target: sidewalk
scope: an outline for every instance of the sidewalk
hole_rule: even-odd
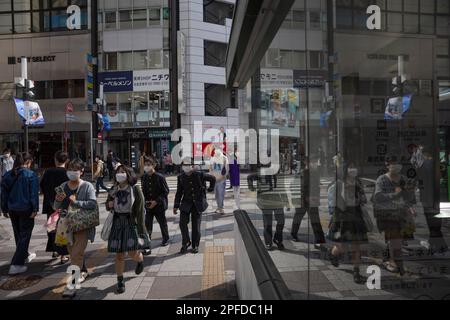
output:
[[[172,190],[176,182],[176,177],[170,177],[167,182],[171,187],[167,217],[172,243],[168,246],[160,249],[161,237],[159,226],[155,221],[152,245],[152,255],[145,257],[145,270],[139,277],[134,274],[135,263],[127,260],[125,277],[126,291],[123,295],[114,294],[117,280],[114,269],[114,255],[107,253],[106,244],[100,237],[101,225],[97,229],[97,235],[94,243],[88,245],[86,259],[90,275],[75,298],[83,300],[134,300],[157,299],[237,299],[235,285],[235,266],[233,224],[233,201],[229,192],[225,202],[227,215],[223,216],[213,213],[215,206],[212,193],[208,195],[210,208],[203,216],[200,253],[196,255],[189,253],[185,255],[178,255],[181,244],[181,233],[178,225],[179,217],[172,214],[173,199],[175,194]],[[61,266],[58,260],[51,260],[51,253],[45,253],[47,237],[44,225],[46,218],[39,214],[36,223],[29,251],[37,253],[37,258],[28,265],[29,269],[27,275],[12,277],[7,275],[11,258],[15,249],[14,241],[10,220],[0,217],[0,300],[9,299],[30,299],[59,300],[66,284],[68,264]],[[101,193],[98,199],[101,211],[101,224],[106,219],[107,213],[105,209],[106,193]]]

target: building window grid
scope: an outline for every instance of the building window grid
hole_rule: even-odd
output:
[[[146,11],[145,28],[154,27],[162,27],[164,23],[164,10],[167,10],[167,8],[159,7],[150,7],[146,8],[140,7],[135,8],[115,10],[107,9],[102,12],[103,17],[103,23],[101,22],[99,23],[103,25],[104,30],[118,29],[122,30],[131,29],[135,29],[135,21],[143,22],[143,18],[134,19],[134,13],[140,11]],[[130,11],[130,26],[123,27],[121,24],[121,19],[120,12]],[[109,21],[107,15],[115,12],[115,22]],[[143,28],[140,23],[136,28]],[[158,16],[158,19],[154,19],[155,16]],[[159,20],[159,24],[154,22]]]
[[[60,26],[52,26],[52,17],[54,16],[54,12],[63,10],[66,11],[67,7],[73,4],[77,4],[83,12],[87,13],[87,1],[83,1],[80,5],[80,1],[74,0],[67,0],[67,6],[53,6],[53,1],[46,0],[42,2],[40,2],[38,7],[35,6],[36,2],[32,0],[29,0],[29,5],[27,10],[21,10],[23,9],[15,10],[14,7],[14,1],[11,0],[10,10],[6,11],[0,11],[0,15],[10,15],[11,19],[11,25],[10,32],[6,33],[2,32],[0,34],[21,33],[35,33],[56,31],[60,29]],[[18,27],[16,24],[16,15],[23,15],[28,14],[29,27],[27,31],[22,30],[18,33]],[[38,19],[38,28],[35,29],[36,25],[34,20]],[[87,28],[87,23],[83,23],[82,27],[83,29]],[[45,24],[45,18],[48,17],[48,25]]]
[[[433,7],[432,12],[425,11],[422,5],[424,0],[417,0],[417,11],[410,11],[405,8],[405,0],[400,0],[401,4],[401,10],[394,10],[388,9],[386,1],[376,1],[382,11],[382,19],[385,23],[380,31],[384,32],[388,31],[388,18],[389,14],[401,14],[402,18],[402,24],[401,32],[407,33],[422,34],[420,33],[431,34],[428,32],[423,32],[422,25],[422,17],[429,17],[430,15],[434,17],[434,30],[432,34],[438,34],[438,27],[437,23],[438,17],[447,17],[448,22],[450,19],[450,7],[448,13],[437,12],[437,0],[433,0]],[[354,0],[350,0],[346,1],[337,1],[337,10],[350,10],[352,17],[352,23],[351,27],[347,26],[339,26],[339,27],[351,29],[361,29],[356,22],[355,13],[367,7],[370,3],[366,1]],[[405,22],[404,15],[416,14],[418,23],[417,32],[409,32],[405,31]]]

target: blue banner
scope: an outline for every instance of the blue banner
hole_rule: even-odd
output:
[[[413,95],[409,94],[402,97],[395,97],[388,100],[387,106],[385,112],[385,120],[402,120],[405,114],[409,111],[411,104]]]
[[[22,99],[14,98],[15,105],[18,113],[24,123],[24,125],[32,127],[33,126],[41,126],[45,124],[45,121],[39,105],[37,102],[29,101],[23,101]]]
[[[120,72],[107,72],[99,73],[99,78],[98,83],[103,84],[104,88],[104,92],[133,92],[133,71],[122,71]]]

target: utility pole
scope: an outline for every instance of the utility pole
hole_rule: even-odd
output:
[[[21,97],[23,101],[24,105],[24,116],[25,120],[23,128],[24,132],[24,146],[23,150],[27,153],[29,152],[29,135],[28,128],[29,114],[28,105],[26,102],[29,98],[33,98],[35,94],[31,91],[34,87],[34,82],[28,79],[28,61],[26,57],[21,57],[21,77],[15,79],[16,87],[16,95]],[[19,93],[22,91],[22,94]]]
[[[94,119],[98,121],[96,112],[98,111],[98,105],[96,104],[98,96],[98,0],[90,0],[91,4],[90,18],[91,36],[91,45],[92,67],[93,89],[93,94],[94,110],[91,111],[95,113],[95,117],[91,116],[91,134],[90,138],[91,144],[91,153],[90,157],[91,169],[93,175],[94,158],[94,154],[96,151],[96,145],[94,148],[94,144],[97,140],[93,137],[94,133],[97,134],[97,130],[93,130],[98,126],[93,123]]]

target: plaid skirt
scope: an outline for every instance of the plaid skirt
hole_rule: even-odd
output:
[[[139,238],[138,233],[137,227],[131,219],[131,214],[115,214],[108,242],[108,252],[113,253],[125,253],[129,252],[136,251],[140,248],[138,238]]]

